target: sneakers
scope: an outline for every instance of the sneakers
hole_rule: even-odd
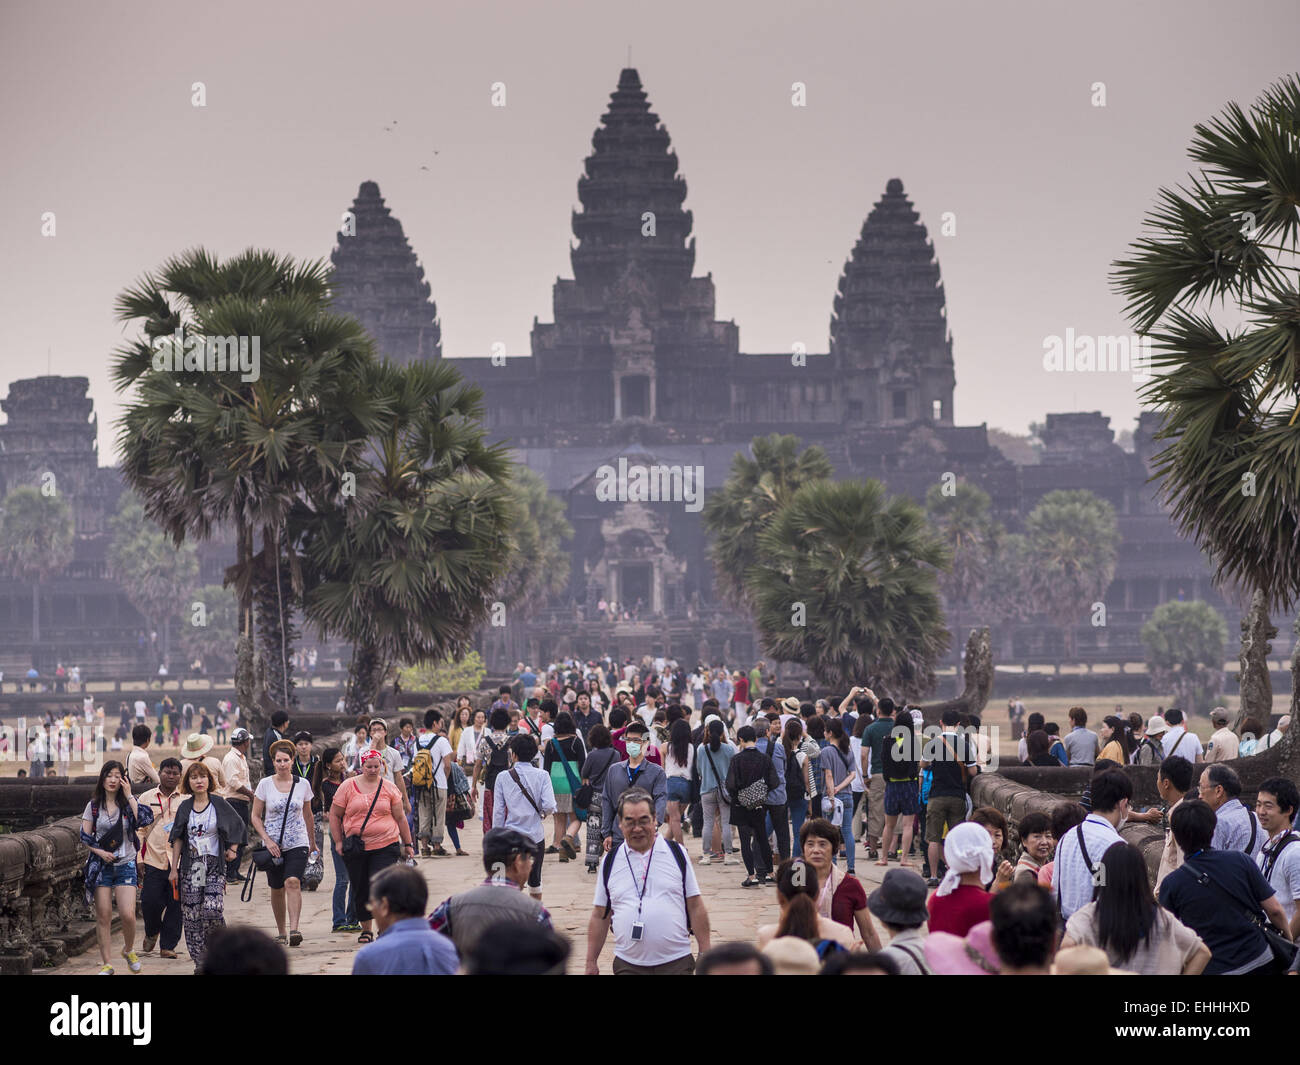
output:
[[[431,855],[435,857],[445,857],[450,856],[448,852],[440,844],[432,846]]]
[[[429,844],[422,842],[420,846],[420,857],[431,857],[433,853]]]
[[[132,973],[139,973],[142,969],[142,965],[135,950],[128,951],[123,949],[122,956],[127,962],[128,967]]]
[[[145,937],[141,947],[140,953],[146,955],[151,954],[155,946],[158,936],[154,935]]]
[[[712,856],[706,853],[700,859],[698,863],[699,865],[706,866],[712,864]]]
[[[939,886],[940,882],[939,878],[931,877],[926,880],[927,887],[932,888],[936,888]]]
[[[104,964],[97,973],[97,975],[114,975],[116,970],[109,964]]]
[[[739,864],[738,860],[734,857],[732,853],[727,853],[723,860],[723,864],[727,866],[734,866]]]

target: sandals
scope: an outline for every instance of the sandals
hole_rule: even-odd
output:
[[[560,851],[566,857],[562,860],[572,860],[578,858],[577,850],[571,837],[566,834],[561,840],[559,844]]]
[[[364,945],[374,942],[374,938],[371,932],[363,931],[358,938],[358,945]]]
[[[739,885],[744,888],[757,887],[762,885],[762,881],[754,877],[748,877]]]
[[[297,947],[301,945],[303,941],[303,937],[300,931],[296,929],[290,931],[288,943],[292,947]]]
[[[288,940],[287,936],[282,935],[278,935],[274,937],[274,941],[278,944],[282,946],[288,946]]]
[[[462,849],[458,849],[454,852],[456,856],[468,856],[470,853]]]

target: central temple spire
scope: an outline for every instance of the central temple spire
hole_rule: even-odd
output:
[[[687,183],[677,173],[677,156],[671,151],[669,134],[649,105],[636,69],[625,68],[592,140],[593,152],[585,160],[584,176],[578,181],[578,194],[584,210],[572,214],[572,230],[578,242],[571,252],[571,263],[578,286],[599,285],[623,273],[632,261],[652,279],[663,298],[690,279],[694,261],[691,213],[683,209]]]

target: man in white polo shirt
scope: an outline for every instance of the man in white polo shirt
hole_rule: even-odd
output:
[[[696,961],[691,951],[691,936],[693,932],[702,954],[710,949],[709,919],[695,875],[683,847],[658,835],[654,799],[644,789],[633,787],[621,793],[617,811],[624,842],[612,848],[602,861],[588,928],[587,975],[598,974],[598,959],[612,924],[615,940],[614,975],[693,975]]]
[[[1053,875],[1060,911],[1066,919],[1092,901],[1103,854],[1113,843],[1122,841],[1117,829],[1127,818],[1133,785],[1120,769],[1110,769],[1094,776],[1091,785],[1092,811],[1082,823],[1069,831],[1058,841]]]

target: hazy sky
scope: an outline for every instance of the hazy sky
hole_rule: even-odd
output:
[[[1041,366],[1046,335],[1127,333],[1107,276],[1161,185],[1183,180],[1192,128],[1233,99],[1245,105],[1296,64],[1300,9],[1295,1],[1058,3],[614,2],[379,2],[5,2],[0,12],[0,136],[4,157],[0,218],[0,382],[52,372],[89,376],[105,461],[110,457],[117,406],[107,367],[123,332],[110,313],[115,293],[177,251],[200,243],[224,256],[253,244],[304,257],[325,256],[361,181],[376,180],[423,263],[440,313],[446,355],[485,355],[495,340],[524,355],[533,316],[551,321],[551,282],[569,271],[570,217],[583,158],[631,47],[631,58],[678,154],[696,224],[697,273],[713,273],[720,317],[738,322],[742,352],[825,350],[831,304],[841,267],[888,178],[900,177],[933,236],[945,284],[956,368],[955,420],[1022,431],[1048,411],[1102,409],[1116,430],[1130,427],[1139,407],[1129,375],[1049,375]],[[793,81],[807,83],[807,107],[791,107]],[[506,83],[507,107],[491,107],[492,83]],[[206,83],[207,107],[190,105],[194,81]],[[57,236],[41,236],[41,215],[56,212]],[[956,235],[939,235],[943,212],[956,213]],[[1092,106],[1093,82],[1105,83],[1106,107]]]

